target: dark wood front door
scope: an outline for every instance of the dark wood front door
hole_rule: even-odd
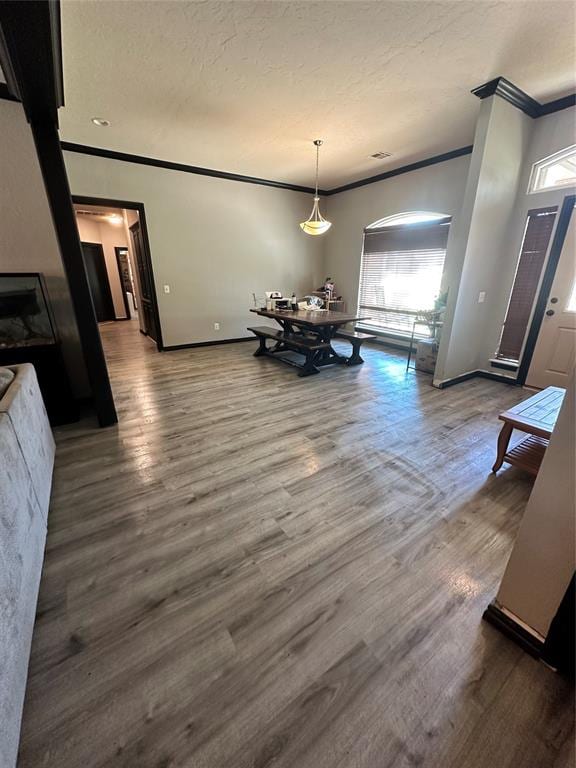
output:
[[[153,300],[153,281],[146,249],[140,223],[136,222],[130,228],[134,249],[134,253],[140,284],[140,303],[139,312],[141,313],[145,332],[152,339],[157,342],[158,338],[158,332]]]
[[[96,316],[98,322],[110,321],[116,319],[115,314],[102,245],[93,243],[81,243],[87,275],[91,294]]]

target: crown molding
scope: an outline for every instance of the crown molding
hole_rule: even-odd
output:
[[[245,183],[260,185],[300,192],[314,194],[315,190],[310,187],[296,185],[284,182],[260,178],[200,167],[153,158],[74,143],[62,141],[61,146],[63,151],[83,154],[130,163],[149,166],[199,175]],[[320,194],[326,193],[320,190]]]
[[[70,142],[61,141],[61,150],[120,161],[234,181],[265,186],[310,194],[314,193],[314,188],[295,184],[195,166]],[[551,114],[564,109],[576,106],[576,93],[543,104],[539,103],[503,77],[498,77],[474,89],[472,93],[482,100],[496,94],[531,117],[536,118]],[[437,155],[372,176],[326,190],[319,190],[319,194],[326,197],[375,183],[462,156],[470,154],[474,148],[470,145]],[[10,91],[5,84],[0,83],[0,99],[19,101]]]
[[[576,106],[576,92],[567,96],[540,105],[540,113],[539,117],[554,113],[562,110]]]
[[[470,145],[438,155],[437,155],[373,176],[353,182],[334,188],[323,193],[324,195],[329,196],[337,194],[388,179],[400,175],[466,155],[471,154],[474,146]]]
[[[473,89],[470,92],[482,100],[491,96],[497,95],[523,112],[533,118],[538,117],[541,105],[531,97],[504,77],[499,77]]]
[[[183,172],[252,184],[256,184],[312,194],[316,191],[312,188],[277,181],[235,174],[217,170],[199,167],[137,155],[129,154],[85,145],[62,141],[61,146],[62,150],[82,154]],[[471,145],[438,155],[367,178],[328,190],[319,190],[319,194],[326,197],[363,186],[371,184],[468,154],[472,152],[473,147]]]
[[[538,118],[576,105],[576,93],[547,103],[541,103],[534,99],[504,77],[498,77],[474,89],[470,92],[482,100],[491,96],[495,95],[500,97],[532,118]]]

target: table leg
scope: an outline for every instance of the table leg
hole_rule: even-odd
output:
[[[326,350],[328,363],[334,363],[344,365],[348,363],[349,358],[346,357],[340,354],[333,348],[332,343],[338,331],[339,326],[328,326],[322,337],[322,341],[327,341],[331,344],[329,350]]]
[[[508,423],[504,423],[499,435],[497,445],[497,456],[496,461],[492,468],[492,472],[495,473],[501,468],[507,451],[510,438],[514,427]]]
[[[316,360],[317,353],[308,351],[306,354],[305,363],[302,369],[298,375],[301,377],[317,374],[319,373],[319,371],[315,364]]]

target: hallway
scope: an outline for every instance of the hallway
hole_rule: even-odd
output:
[[[513,467],[490,476],[499,426],[496,415],[527,393],[480,378],[443,391],[429,387],[429,377],[405,372],[405,358],[373,346],[365,351],[366,364],[357,368],[335,367],[307,380],[265,358],[253,358],[254,342],[158,353],[151,342],[124,322],[100,326],[120,420],[118,426],[98,431],[92,421],[57,429],[58,450],[47,545],[23,723],[20,768],[404,768],[567,768],[573,763],[570,686],[480,619],[497,590],[531,486],[531,480]]]

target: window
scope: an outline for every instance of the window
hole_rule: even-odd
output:
[[[418,224],[430,222],[436,222],[448,218],[442,214],[426,212],[406,212],[379,220],[367,226],[365,231],[370,231],[384,227],[388,228],[392,226]]]
[[[570,294],[565,310],[567,312],[571,312],[576,313],[576,280],[574,280],[571,290]]]
[[[412,332],[414,318],[421,312],[434,309],[434,302],[439,293],[445,257],[450,218],[442,214],[420,213],[405,213],[376,222],[365,229],[359,292],[359,311],[370,318],[359,324],[367,328],[395,334],[408,335]]]
[[[549,189],[553,189],[576,185],[576,144],[534,164],[531,175],[529,185],[529,193],[538,192]]]
[[[557,207],[533,210],[528,213],[520,255],[503,327],[498,351],[496,357],[504,360],[519,361],[543,268],[556,216]]]

